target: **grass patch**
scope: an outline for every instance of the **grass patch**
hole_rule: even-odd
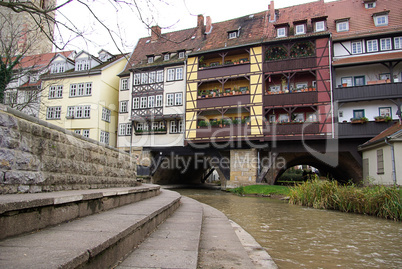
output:
[[[362,187],[358,187],[353,184],[345,185],[339,185],[337,181],[322,180],[314,179],[290,188],[290,203],[312,207],[320,209],[329,209],[338,210],[344,212],[350,212],[371,215],[378,217],[402,221],[402,190],[395,187],[378,186]]]
[[[273,185],[250,185],[248,186],[242,186],[237,188],[231,189],[229,189],[230,192],[242,195],[282,195],[286,196],[289,195],[289,187],[285,186]]]

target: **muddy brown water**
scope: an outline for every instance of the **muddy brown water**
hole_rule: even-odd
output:
[[[257,240],[267,251],[275,261],[279,268],[402,268],[402,223],[369,216],[326,210],[321,210],[292,205],[277,199],[254,197],[240,197],[232,194],[217,190],[187,189],[175,189],[175,191],[209,205],[223,212],[231,219],[239,224]]]

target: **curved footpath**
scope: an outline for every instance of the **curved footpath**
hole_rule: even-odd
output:
[[[65,268],[143,268],[181,268],[277,268],[270,256],[248,233],[218,210],[172,191],[167,190],[151,184],[144,184],[138,187],[111,189],[69,191],[33,194],[7,195],[0,196],[0,268]]]

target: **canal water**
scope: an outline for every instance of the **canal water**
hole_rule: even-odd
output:
[[[225,213],[227,217],[240,225],[248,232],[264,247],[274,260],[279,268],[402,268],[402,223],[368,216],[325,210],[321,210],[292,205],[284,201],[269,198],[251,197],[242,197],[218,190],[188,189],[175,189],[175,191],[209,205]]]

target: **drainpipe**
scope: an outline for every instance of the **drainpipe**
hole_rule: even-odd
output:
[[[334,113],[333,88],[332,68],[332,51],[331,42],[332,34],[330,34],[330,38],[328,42],[329,44],[329,65],[330,83],[330,89],[331,107],[331,126],[332,138],[335,138],[335,134],[334,119]]]
[[[394,145],[388,142],[388,137],[385,138],[385,143],[390,146],[391,150],[391,154],[392,170],[392,178],[395,186],[396,184],[396,175],[395,158],[394,149]]]

